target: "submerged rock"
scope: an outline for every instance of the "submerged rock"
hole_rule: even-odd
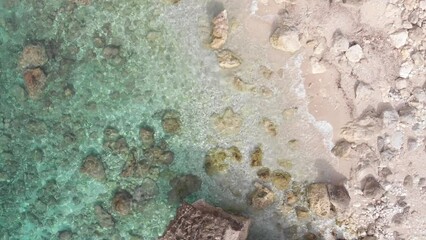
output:
[[[178,133],[181,128],[181,124],[180,115],[177,111],[172,110],[168,110],[163,114],[162,121],[162,125],[164,132],[170,134],[174,134]]]
[[[265,187],[258,183],[255,183],[255,187],[256,189],[251,193],[249,198],[250,200],[250,204],[253,208],[258,209],[262,209],[266,208],[270,206],[274,203],[275,199],[275,195],[271,190],[266,187]]]
[[[23,50],[19,62],[19,67],[23,69],[28,68],[34,68],[42,66],[48,62],[48,56],[44,47],[40,45],[27,45]]]
[[[274,186],[279,190],[283,190],[288,189],[289,186],[291,182],[291,176],[288,172],[280,171],[282,170],[277,170],[272,173],[271,180]]]
[[[111,127],[107,127],[104,131],[103,146],[107,149],[111,151],[115,154],[126,154],[129,152],[129,148],[127,142],[125,138],[119,134],[119,131],[115,128]]]
[[[263,118],[262,120],[262,124],[265,130],[268,134],[272,136],[276,136],[277,134],[277,127],[275,123],[271,120],[267,118]]]
[[[219,65],[220,67],[228,69],[237,67],[241,64],[241,60],[230,50],[226,49],[220,51],[216,53],[218,59]]]
[[[83,161],[83,163],[80,169],[80,172],[85,174],[97,180],[101,181],[106,179],[105,169],[103,164],[101,160],[98,156],[94,155],[88,155]]]
[[[128,215],[131,211],[132,200],[132,196],[128,191],[124,190],[118,190],[115,194],[112,200],[112,205],[113,209],[121,215]]]
[[[262,166],[263,156],[263,151],[261,146],[259,145],[260,146],[256,146],[250,155],[250,163],[252,167],[257,167]]]
[[[228,11],[224,10],[218,14],[212,21],[213,25],[212,38],[212,42],[210,43],[210,47],[214,49],[218,49],[222,47],[225,43],[227,39],[228,33],[228,23],[227,12]]]
[[[230,162],[226,162],[226,159],[232,160],[240,163],[242,160],[242,154],[240,150],[235,146],[232,146],[227,149],[220,148],[216,148],[212,149],[206,154],[204,167],[207,174],[210,175],[214,175],[219,173],[226,172],[230,165]]]
[[[201,187],[202,182],[200,178],[198,176],[190,174],[186,174],[188,175],[184,175],[173,178],[170,182],[170,186],[173,188],[168,192],[168,198],[169,202],[180,202],[185,198],[193,193],[197,192]]]
[[[217,131],[227,134],[233,134],[238,133],[242,124],[242,117],[238,114],[234,112],[232,108],[228,107],[229,108],[226,108],[222,114],[213,114],[212,117],[213,123]]]
[[[47,78],[42,69],[40,68],[36,68],[32,69],[28,69],[24,72],[23,77],[25,86],[28,94],[30,98],[35,99],[37,99],[40,95],[46,84]]]
[[[98,205],[97,204],[94,208],[96,217],[100,226],[106,228],[110,228],[114,227],[115,223],[115,221],[110,213],[107,212],[102,206]]]
[[[154,134],[155,134],[154,130],[150,127],[141,127],[139,133],[140,138],[142,145],[144,148],[148,148],[153,146],[155,142],[155,139]]]

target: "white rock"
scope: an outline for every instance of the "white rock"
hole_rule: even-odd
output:
[[[403,79],[401,79],[397,81],[396,84],[397,85],[395,85],[398,90],[405,89],[407,86],[408,85],[407,80]]]
[[[315,57],[311,57],[310,60],[312,72],[312,74],[318,74],[326,72],[326,70],[327,70],[325,66],[319,62],[319,59]]]
[[[382,113],[382,117],[383,125],[386,127],[392,127],[392,128],[396,127],[398,122],[399,118],[398,112],[395,110],[387,110]]]
[[[358,99],[364,99],[370,97],[373,92],[374,91],[372,87],[368,84],[361,82],[359,82],[357,86],[356,84],[355,94],[355,98]]]
[[[327,42],[326,37],[325,39],[324,37],[319,39],[318,44],[314,49],[313,54],[316,56],[322,56],[322,55],[324,52],[327,46]]]
[[[299,38],[299,33],[293,28],[288,26],[284,26],[282,27],[278,27],[274,32],[270,38],[270,42],[272,46],[273,47],[280,50],[287,52],[291,52],[292,53],[297,51],[301,48],[301,44]]]
[[[349,46],[349,42],[344,36],[340,35],[336,36],[338,37],[335,37],[333,45],[333,49],[338,52],[344,52],[348,50]]]
[[[412,54],[411,57],[413,60],[415,65],[418,66],[422,66],[424,63],[424,58],[422,53],[420,52],[416,52]]]
[[[395,48],[400,48],[406,44],[408,38],[408,34],[407,30],[399,30],[393,33],[389,36],[392,44]]]
[[[363,52],[361,46],[360,47],[357,43],[356,45],[351,46],[346,52],[345,54],[348,60],[351,62],[355,63],[360,61],[363,57]]]
[[[408,78],[414,66],[414,65],[411,61],[407,61],[403,63],[400,68],[399,75],[400,77],[404,78]]]
[[[419,8],[423,10],[426,10],[426,0],[421,0],[419,3]]]

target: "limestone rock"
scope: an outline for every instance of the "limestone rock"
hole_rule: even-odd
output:
[[[97,180],[101,181],[106,179],[105,169],[101,159],[94,155],[88,155],[83,161],[83,163],[80,169],[80,172],[85,174]]]
[[[307,208],[303,207],[296,207],[295,209],[297,218],[302,221],[305,220],[309,219],[310,216],[309,211]]]
[[[350,47],[349,48],[346,52],[345,54],[347,58],[350,62],[355,63],[359,62],[363,57],[363,53],[362,49],[360,45],[357,44]]]
[[[239,132],[242,123],[242,119],[240,115],[234,112],[232,108],[228,107],[229,108],[226,108],[222,114],[213,114],[212,117],[214,125],[217,131],[227,134],[234,134]]]
[[[342,128],[340,133],[343,138],[350,142],[354,142],[356,143],[365,141],[375,137],[377,133],[381,130],[381,121],[377,118],[373,116],[364,116],[360,118],[350,122],[346,124],[346,126]]]
[[[270,178],[271,172],[270,174],[270,169],[266,167],[263,167],[256,172],[258,173],[256,173],[259,178],[265,181],[268,181]]]
[[[361,181],[361,185],[362,191],[364,195],[365,196],[369,198],[374,198],[380,195],[383,191],[383,190],[379,182],[376,180],[374,176],[370,175],[368,175]]]
[[[408,34],[407,30],[403,29],[402,29],[392,33],[389,37],[390,39],[392,44],[395,48],[399,48],[403,47],[406,43],[408,38]]]
[[[369,84],[359,81],[358,81],[355,88],[355,95],[356,99],[360,100],[365,99],[369,97],[370,97],[374,90]]]
[[[34,68],[42,66],[48,62],[48,56],[44,47],[40,45],[28,45],[24,47],[24,48],[19,61],[19,67],[23,69],[28,68]]]
[[[244,240],[247,238],[250,224],[250,219],[243,217],[229,214],[220,209],[208,204],[202,200],[200,200],[191,205],[184,203],[178,208],[175,219],[171,221],[162,237],[158,240],[194,239],[201,240],[215,239],[228,240]]]
[[[226,49],[220,51],[216,53],[218,60],[220,68],[221,67],[227,69],[238,67],[241,63],[241,62],[240,58],[235,55],[231,50]]]
[[[307,198],[309,206],[312,212],[313,212],[319,216],[323,217],[327,217],[330,213],[331,205],[326,184],[320,183],[313,183],[308,186],[307,191]]]
[[[213,20],[212,42],[210,43],[210,47],[214,49],[218,49],[222,47],[226,41],[228,36],[228,23],[227,12],[228,11],[224,10],[218,14]]]
[[[270,206],[274,203],[275,199],[275,195],[272,191],[258,183],[255,183],[255,191],[251,193],[250,200],[250,204],[253,208],[258,209],[262,209],[266,208]]]
[[[327,188],[330,201],[337,209],[344,210],[348,208],[351,199],[348,192],[344,186],[343,185],[339,185],[327,184]]]
[[[273,33],[270,38],[270,42],[272,46],[273,47],[280,50],[287,52],[293,53],[297,51],[301,48],[301,44],[299,38],[299,34],[297,30],[295,28],[287,26],[281,26],[283,27],[278,27]]]

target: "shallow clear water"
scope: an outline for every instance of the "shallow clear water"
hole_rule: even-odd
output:
[[[210,34],[211,2],[204,0],[175,6],[164,1],[144,0],[93,1],[88,5],[52,0],[47,1],[29,0],[25,1],[1,0],[0,5],[0,202],[0,239],[57,239],[59,232],[68,231],[76,239],[155,239],[162,234],[169,221],[173,218],[177,204],[168,202],[169,181],[178,175],[191,173],[199,176],[202,181],[201,189],[184,200],[191,202],[202,197],[221,207],[259,218],[254,222],[251,239],[275,239],[283,233],[273,232],[278,223],[285,228],[296,220],[279,217],[270,212],[261,213],[248,211],[246,198],[256,174],[247,161],[230,169],[228,174],[217,178],[208,177],[203,168],[205,153],[215,146],[229,147],[237,144],[245,157],[257,144],[263,144],[267,165],[277,167],[276,159],[284,155],[294,160],[292,174],[298,180],[311,180],[315,177],[307,169],[313,168],[305,159],[315,157],[305,150],[296,153],[280,145],[280,141],[263,135],[253,127],[265,116],[269,116],[276,122],[282,121],[281,111],[297,103],[297,95],[278,88],[273,89],[278,97],[264,99],[258,96],[236,95],[227,87],[226,76],[217,65],[214,53],[203,47],[202,39]],[[137,160],[143,161],[147,157],[142,150],[139,132],[140,126],[149,126],[154,129],[157,143],[164,141],[168,144],[168,150],[174,152],[174,162],[170,165],[159,165],[145,175],[137,177],[124,177],[120,175],[130,154],[116,154],[105,146],[104,130],[113,126],[125,140],[129,149],[134,149]],[[43,45],[50,59],[41,67],[47,76],[47,84],[37,100],[29,98],[25,86],[22,69],[18,67],[21,54],[25,46],[32,44]],[[151,200],[135,203],[131,214],[123,216],[113,210],[113,197],[118,190],[125,189],[132,194],[148,178],[155,182],[159,192]],[[240,134],[223,137],[211,128],[211,116],[229,106],[247,115]],[[99,181],[80,172],[84,159],[91,154],[96,154],[105,166],[106,180]],[[179,113],[182,127],[179,134],[166,134],[162,127],[162,117],[169,109]],[[115,227],[102,228],[94,211],[94,205],[100,205],[114,218]],[[280,139],[287,141],[298,135],[314,143],[317,138],[285,126]],[[106,57],[103,51],[108,46],[118,47],[119,54],[111,58]],[[295,87],[301,81],[289,74],[289,79],[282,89]],[[278,105],[284,106],[280,109],[264,107]],[[309,126],[308,121],[300,121],[301,125]],[[255,46],[247,46],[248,53]]]

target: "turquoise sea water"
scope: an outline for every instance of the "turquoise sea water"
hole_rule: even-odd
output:
[[[286,99],[293,96],[289,93],[266,100],[258,96],[229,94],[233,91],[226,88],[213,52],[202,45],[202,36],[210,34],[209,20],[222,5],[206,0],[177,5],[164,0],[92,0],[87,6],[84,1],[58,0],[0,0],[0,239],[69,239],[127,239],[157,239],[174,216],[177,204],[168,200],[172,188],[170,181],[186,174],[196,175],[202,181],[201,188],[184,199],[190,202],[202,198],[227,210],[255,217],[249,239],[279,239],[295,221],[270,212],[248,211],[246,194],[252,190],[252,179],[256,177],[256,170],[250,169],[247,157],[253,147],[269,141],[271,145],[264,144],[265,155],[277,156],[283,152],[294,159],[307,159],[307,152],[296,153],[280,146],[280,142],[259,134],[264,129],[243,132],[238,136],[223,137],[211,129],[211,115],[231,106],[247,115],[242,128],[251,129],[265,114],[270,114],[277,122],[281,121],[281,111],[294,105]],[[19,63],[24,47],[30,45],[44,46],[49,60],[40,67],[47,77],[46,84],[37,100],[29,97]],[[156,164],[138,176],[124,177],[121,172],[133,158],[140,164],[152,158],[143,148],[139,135],[140,126],[147,126],[154,130],[156,144],[175,154],[173,164]],[[207,176],[203,167],[205,156],[209,149],[216,147],[229,147],[237,144],[246,159],[239,167],[231,168],[229,174],[214,178]],[[106,178],[100,181],[81,170],[85,160],[90,155],[96,156],[103,164]],[[123,189],[133,195],[130,214],[122,216],[114,206],[114,196]],[[126,140],[120,154],[107,147],[106,129],[115,129],[119,137]],[[169,134],[161,127],[166,113],[175,113],[181,125],[178,134]],[[99,206],[114,219],[114,226],[101,226],[95,206]],[[295,130],[282,128],[289,136],[281,136],[288,141],[299,133]],[[143,200],[136,200],[140,189],[150,197]],[[283,109],[265,108],[268,104],[278,104]],[[276,166],[275,159],[269,157],[270,166]],[[284,86],[289,89],[294,83],[289,80]],[[300,171],[299,176],[312,175],[306,171]],[[299,161],[300,166],[311,167],[303,161]],[[309,227],[304,226],[300,233],[306,232]],[[189,182],[189,190],[197,183]],[[195,37],[185,37],[188,32]],[[308,141],[316,141],[310,135]],[[247,46],[248,52],[254,46]],[[281,205],[277,202],[275,210]]]

